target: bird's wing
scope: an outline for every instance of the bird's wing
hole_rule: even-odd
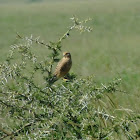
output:
[[[65,62],[64,58],[62,58],[57,65],[55,70],[54,75],[57,75],[58,73],[58,71],[59,73],[64,64],[63,63]]]
[[[64,58],[62,58],[58,64],[55,71],[54,75],[58,76],[59,77],[64,76],[70,69],[72,64],[71,60]]]

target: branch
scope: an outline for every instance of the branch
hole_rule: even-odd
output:
[[[45,46],[49,48],[50,50],[52,48],[49,44],[45,43],[42,41],[42,42],[38,40],[39,38],[34,39],[32,38],[24,37],[22,36],[18,33],[16,33],[18,38],[23,39],[24,39],[35,42],[38,44],[44,45]]]
[[[4,132],[6,135],[0,138],[0,140],[4,139],[4,138],[12,136],[10,137],[14,138],[14,136],[18,134],[20,132],[27,127],[28,127],[35,123],[36,122],[31,122],[29,123],[28,123],[23,126],[19,129],[14,132],[11,133],[6,131],[7,130],[5,130],[1,128],[0,127],[0,131]]]
[[[75,23],[73,26],[69,28],[59,40],[58,43],[61,43],[63,39],[64,39],[69,36],[70,31],[74,29],[76,25]]]
[[[7,107],[12,108],[18,110],[16,109],[20,110],[24,110],[22,109],[27,110],[29,109],[27,108],[18,106],[18,107],[14,105],[14,106],[2,101],[1,99],[0,102],[1,103]]]
[[[95,110],[95,114],[101,115],[102,117],[109,118],[112,120],[114,120],[116,117],[110,115],[102,112],[96,111]]]
[[[12,133],[7,131],[1,127],[0,126],[0,131],[4,133],[5,135],[2,137],[0,139],[1,140],[8,136],[11,136]]]

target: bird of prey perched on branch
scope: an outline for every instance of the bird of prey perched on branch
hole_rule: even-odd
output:
[[[59,78],[63,77],[68,73],[71,68],[72,64],[71,54],[68,52],[64,52],[63,54],[63,58],[61,59],[56,67],[53,78],[52,77],[51,83],[53,83],[59,79]]]

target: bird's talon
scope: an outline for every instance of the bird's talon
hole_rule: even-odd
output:
[[[66,78],[64,78],[62,79],[66,82],[69,82],[70,80]]]

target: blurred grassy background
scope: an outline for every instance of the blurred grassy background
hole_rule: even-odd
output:
[[[40,38],[46,42],[56,40],[67,30],[67,27],[71,25],[69,18],[75,14],[82,19],[89,17],[93,18],[93,20],[90,24],[93,28],[93,33],[88,33],[80,34],[76,32],[71,33],[69,38],[63,42],[63,51],[67,50],[71,52],[73,60],[73,64],[72,71],[78,75],[78,77],[83,77],[91,75],[94,75],[97,82],[103,82],[109,81],[113,78],[118,77],[122,77],[122,89],[128,93],[121,94],[116,96],[117,99],[119,99],[119,103],[136,111],[140,112],[139,106],[140,106],[139,99],[140,101],[140,45],[139,41],[140,29],[140,0],[116,0],[118,1],[110,0],[101,0],[103,1],[95,0],[43,0],[0,0],[0,51],[1,53],[0,58],[0,62],[3,62],[8,54],[9,46],[15,43],[16,39],[16,32],[29,37],[32,33],[34,37],[40,36]],[[35,48],[36,52],[40,52],[37,54],[45,57],[47,52],[42,49]]]

